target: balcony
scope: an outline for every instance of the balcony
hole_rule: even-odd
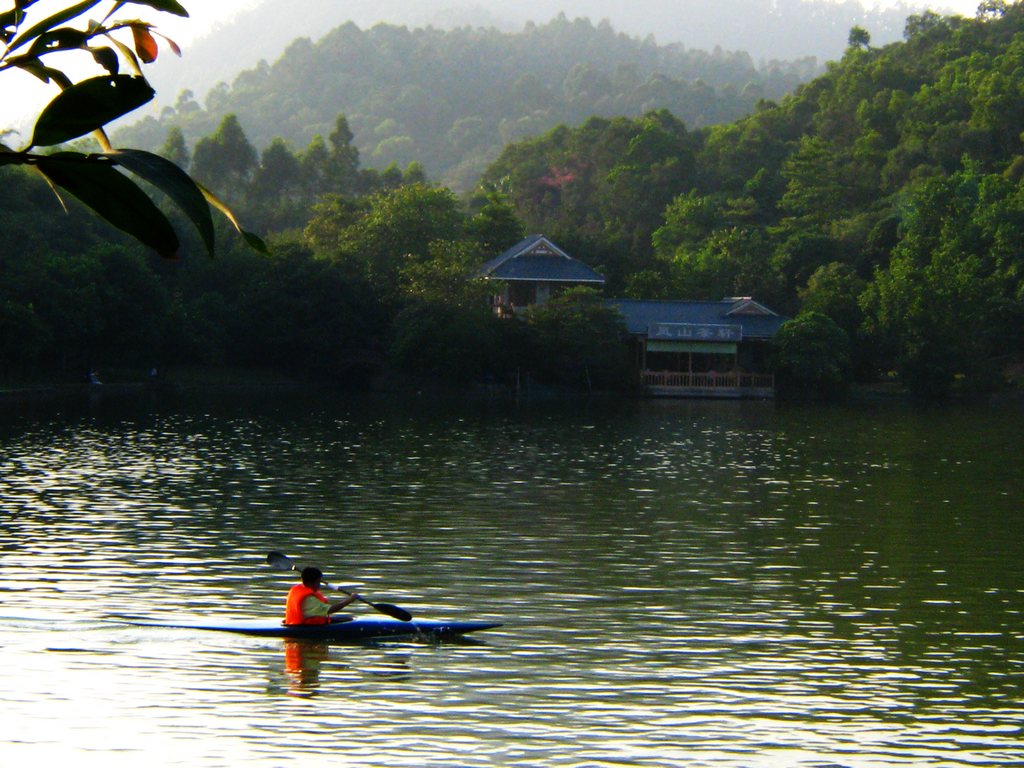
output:
[[[774,375],[765,373],[725,372],[684,372],[643,370],[641,374],[641,384],[645,395],[653,397],[761,399],[774,397]]]

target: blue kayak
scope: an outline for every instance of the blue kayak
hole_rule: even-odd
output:
[[[410,636],[437,639],[499,627],[501,623],[481,621],[454,621],[416,620],[404,622],[388,618],[359,617],[350,621],[319,625],[284,625],[279,619],[178,622],[130,621],[132,625],[141,626],[225,632],[254,636],[327,640],[361,640],[388,637]]]

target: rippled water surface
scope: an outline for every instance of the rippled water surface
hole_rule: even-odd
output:
[[[890,404],[819,408],[762,403],[663,402],[486,408],[291,395],[160,402],[124,398],[0,410],[0,644],[0,767],[57,759],[74,766],[277,766],[293,763],[382,766],[1001,766],[1024,763],[1024,487],[1021,408],[957,407],[926,411]],[[264,563],[270,549],[322,567],[330,578],[425,618],[498,620],[505,626],[464,643],[391,642],[322,645],[130,625],[123,618],[277,617],[291,578]]]

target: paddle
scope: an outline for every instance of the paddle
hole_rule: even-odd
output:
[[[413,617],[409,612],[395,605],[384,603],[374,603],[357,594],[356,599],[370,606],[379,612],[405,622],[411,621]],[[300,568],[293,563],[287,556],[278,552],[270,552],[267,557],[268,564],[276,569],[301,572]],[[330,586],[327,582],[322,582],[325,587],[351,596],[353,593],[343,589]]]

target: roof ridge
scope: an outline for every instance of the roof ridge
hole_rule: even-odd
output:
[[[507,264],[520,257],[562,260],[567,263],[565,269],[579,273],[574,276],[557,276],[545,278],[551,281],[560,281],[594,283],[605,283],[605,277],[582,261],[572,256],[543,234],[534,234],[526,237],[480,267],[477,272],[478,276],[485,277],[495,275]],[[542,244],[547,252],[535,255],[530,252],[537,249]],[[514,278],[506,276],[500,279],[528,279],[526,278]]]
[[[519,255],[544,235],[529,235],[524,238],[484,264],[480,269],[480,274],[485,274],[494,270],[502,265],[507,261]]]

